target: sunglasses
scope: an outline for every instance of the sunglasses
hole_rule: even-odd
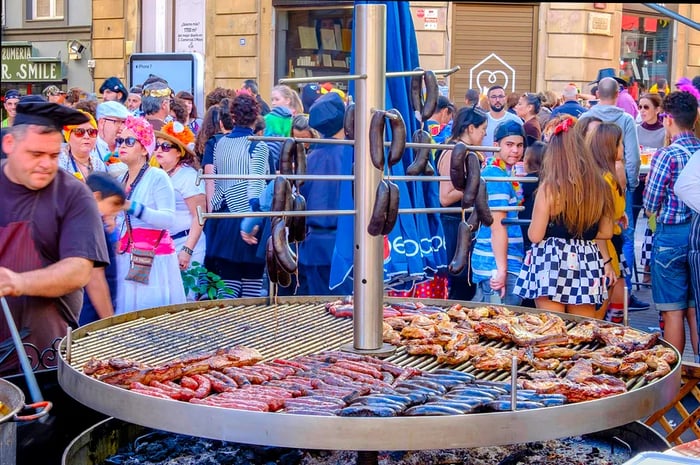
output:
[[[162,151],[167,152],[173,149],[173,148],[177,148],[177,146],[168,142],[163,142],[159,144],[157,142],[155,145],[154,150],[157,150],[162,149]]]
[[[90,138],[95,138],[98,134],[98,130],[93,128],[86,129],[82,128],[76,128],[70,131],[78,137],[83,137],[87,133]]]
[[[639,105],[638,108],[640,110],[644,109],[645,110],[653,109],[652,106],[644,104],[645,105]]]
[[[118,146],[124,144],[128,147],[132,147],[134,146],[136,142],[140,142],[134,137],[129,137],[125,138],[119,137],[115,139],[115,144]]]

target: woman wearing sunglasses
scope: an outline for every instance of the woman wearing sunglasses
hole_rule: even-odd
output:
[[[187,270],[193,261],[203,264],[205,252],[205,240],[197,214],[197,206],[201,207],[202,211],[206,211],[206,201],[204,183],[196,184],[197,174],[200,165],[193,150],[195,138],[194,133],[186,126],[177,122],[168,122],[161,130],[156,132],[156,141],[154,155],[160,166],[169,175],[175,191],[175,218],[171,230],[180,270]]]
[[[175,193],[168,174],[161,169],[150,167],[148,161],[155,145],[154,129],[144,118],[129,116],[123,124],[116,141],[119,158],[129,169],[120,179],[127,194],[124,210],[118,217],[117,222],[120,238],[117,254],[117,273],[118,285],[116,314],[154,307],[182,303],[186,301],[183,285],[173,240],[169,232],[173,225],[175,214]],[[127,278],[132,264],[133,248],[155,252],[147,284]]]
[[[83,181],[93,172],[107,172],[106,166],[99,156],[92,152],[96,144],[98,132],[96,120],[88,113],[81,110],[77,110],[89,117],[89,121],[80,125],[63,126],[63,133],[66,142],[59,156],[59,167],[72,174],[77,178]]]

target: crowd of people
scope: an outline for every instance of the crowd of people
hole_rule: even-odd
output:
[[[271,89],[269,106],[263,99],[254,80],[246,80],[240,89],[217,88],[206,94],[204,114],[201,118],[191,93],[173,91],[165,78],[151,75],[145,82],[128,90],[117,76],[108,78],[99,89],[103,100],[69,100],[69,94],[52,85],[40,95],[21,96],[15,89],[6,92],[0,187],[5,207],[0,210],[0,295],[8,298],[18,327],[30,329],[29,340],[42,351],[65,334],[66,326],[76,327],[113,315],[204,298],[260,297],[267,294],[266,244],[274,226],[270,218],[244,214],[272,210],[274,181],[268,175],[279,174],[283,143],[250,139],[254,135],[343,140],[345,112],[349,99],[341,90],[322,83],[305,84],[299,91],[282,84]],[[476,152],[485,178],[496,179],[485,184],[494,222],[475,231],[469,265],[458,275],[450,275],[445,264],[429,282],[414,285],[418,288],[444,282],[431,297],[528,306],[620,322],[625,297],[631,310],[646,310],[650,305],[623,291],[631,288],[632,270],[637,264],[633,231],[642,211],[649,218],[640,268],[646,265],[665,338],[682,352],[685,346],[685,324],[690,328],[692,352],[698,357],[698,329],[694,297],[700,290],[698,188],[700,140],[695,135],[700,93],[688,80],[675,91],[645,93],[635,100],[612,70],[601,70],[592,93],[583,95],[574,84],[566,85],[558,96],[555,92],[509,95],[502,86],[491,86],[484,95],[469,89],[462,107],[441,96],[434,114],[423,125],[436,143],[463,143],[470,147],[494,146],[494,152]],[[277,288],[282,295],[345,295],[353,292],[350,280],[331,290],[329,283],[338,229],[337,215],[306,217],[304,240],[297,244],[298,269],[290,286]],[[294,193],[305,198],[307,210],[339,210],[342,183],[321,176],[352,174],[353,146],[306,143],[308,173],[319,178],[291,184]],[[455,252],[460,215],[440,214],[449,262]],[[440,180],[438,201],[443,207],[459,206],[464,195],[448,180]],[[449,177],[452,151],[432,151],[437,174]],[[200,222],[197,211],[238,214]],[[197,181],[200,168],[207,175],[234,175]],[[0,341],[9,337],[6,326],[0,324]],[[642,152],[649,154],[649,163],[642,163]]]

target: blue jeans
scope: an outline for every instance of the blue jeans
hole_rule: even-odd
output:
[[[514,294],[513,290],[515,286],[517,275],[509,272],[507,273],[506,288],[506,292],[505,296],[502,300],[500,296],[500,291],[495,291],[491,288],[489,279],[484,280],[476,284],[477,289],[473,301],[477,302],[494,303],[501,305],[511,305],[520,306],[522,302],[522,298],[519,296]]]
[[[626,204],[625,208],[625,212],[628,218],[629,222],[628,228],[623,230],[621,235],[622,235],[623,244],[622,249],[625,259],[632,273],[626,274],[625,277],[625,281],[628,289],[631,293],[632,285],[632,274],[636,265],[635,248],[635,228],[637,219],[633,215],[633,210],[634,190],[627,189],[625,197]]]
[[[690,223],[679,225],[672,225],[657,223],[656,229],[653,240],[651,263],[652,296],[658,311],[679,311],[695,306],[690,278],[690,269],[688,260],[689,246]]]

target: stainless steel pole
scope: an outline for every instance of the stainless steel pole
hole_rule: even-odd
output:
[[[354,327],[353,348],[346,349],[378,355],[385,351],[388,355],[394,351],[393,347],[384,349],[382,338],[383,306],[383,238],[371,236],[367,232],[371,211],[370,199],[374,198],[382,173],[371,164],[369,153],[369,125],[371,108],[385,108],[386,58],[386,6],[379,4],[357,4],[356,9],[356,22],[355,73],[368,76],[366,79],[356,81],[355,154],[355,180],[354,191],[356,215],[354,225],[354,308],[353,323]]]

